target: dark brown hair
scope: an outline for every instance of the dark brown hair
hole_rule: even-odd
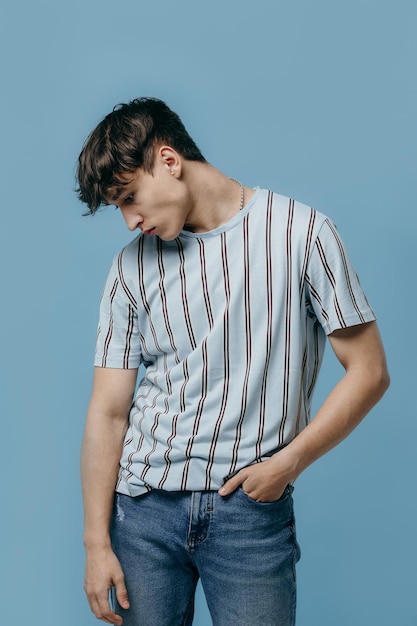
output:
[[[127,184],[119,176],[133,172],[140,167],[152,174],[155,146],[165,144],[173,148],[186,159],[205,162],[205,159],[185,128],[178,115],[163,102],[155,98],[138,98],[126,104],[119,104],[94,129],[85,142],[78,161],[77,176],[78,186],[77,191],[79,199],[88,205],[89,214],[93,214],[100,206],[108,204],[108,190]]]

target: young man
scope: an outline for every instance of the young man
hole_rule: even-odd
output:
[[[89,136],[81,152],[78,170],[79,196],[93,214],[101,204],[116,204],[131,231],[142,231],[114,260],[102,297],[93,390],[87,418],[82,453],[82,473],[85,508],[86,590],[91,609],[104,622],[129,626],[176,626],[192,624],[195,584],[201,578],[214,626],[292,626],[295,622],[295,564],[299,557],[292,505],[292,483],[306,467],[345,438],[380,398],[389,384],[386,363],[377,325],[333,222],[313,209],[269,191],[244,187],[206,162],[176,114],[158,99],[138,99],[114,109]],[[321,363],[326,336],[346,373],[310,421],[312,395]],[[139,365],[146,369],[135,393]],[[114,608],[110,608],[108,593],[113,588]]]

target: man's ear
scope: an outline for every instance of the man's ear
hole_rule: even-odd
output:
[[[176,150],[169,146],[163,145],[158,148],[157,153],[157,158],[159,158],[163,166],[167,168],[172,175],[177,178],[181,177],[182,167],[182,159]]]

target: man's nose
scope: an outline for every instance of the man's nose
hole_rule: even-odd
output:
[[[130,231],[133,231],[141,227],[142,222],[143,224],[143,219],[142,217],[137,215],[128,216],[124,215],[127,226]]]

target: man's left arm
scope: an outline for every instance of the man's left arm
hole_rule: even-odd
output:
[[[311,422],[290,444],[266,461],[244,468],[228,481],[218,492],[222,495],[227,495],[240,486],[250,498],[262,502],[270,502],[278,499],[287,485],[298,477],[311,464],[347,437],[384,394],[389,385],[389,377],[384,350],[376,322],[368,323],[337,330],[328,336],[333,350],[345,370],[345,374],[326,399]]]

